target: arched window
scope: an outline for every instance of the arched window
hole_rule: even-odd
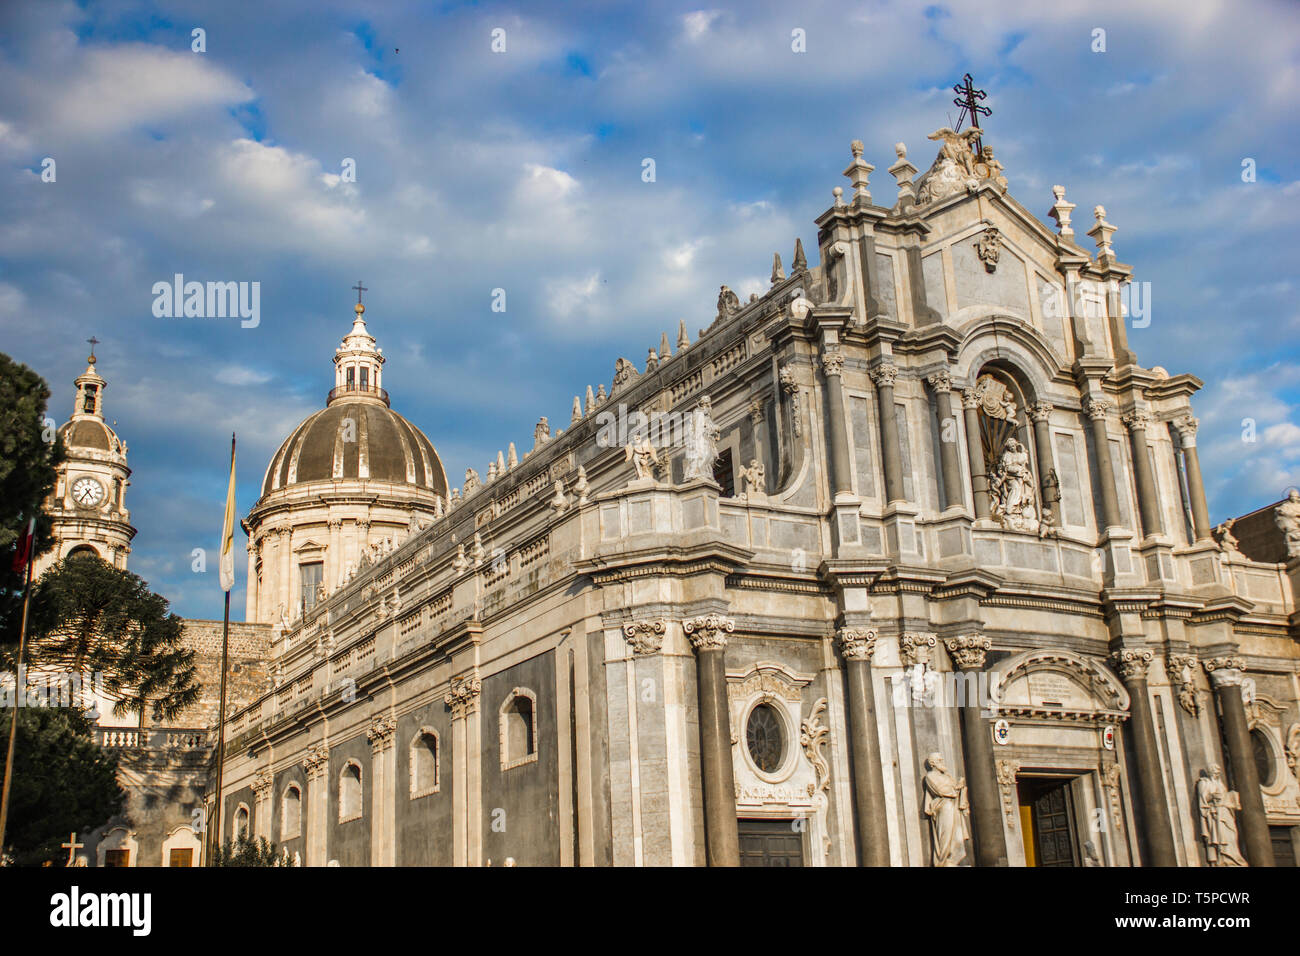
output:
[[[500,741],[502,770],[508,769],[537,760],[536,737],[536,693],[523,688],[514,688],[500,709]]]
[[[236,842],[242,839],[248,839],[250,834],[250,811],[247,805],[241,803],[235,812],[233,824],[233,838]]]
[[[363,805],[362,794],[362,773],[360,765],[355,761],[349,761],[341,771],[339,787],[339,822],[361,818]]]
[[[76,557],[90,557],[97,558],[99,555],[96,549],[89,545],[83,544],[75,547],[68,552],[65,559],[70,559]]]
[[[281,830],[280,837],[282,841],[296,838],[301,835],[301,790],[297,784],[290,784],[285,790],[282,798],[281,813]]]
[[[410,795],[412,799],[437,792],[439,788],[439,741],[437,733],[428,727],[422,727],[411,741],[409,759]]]

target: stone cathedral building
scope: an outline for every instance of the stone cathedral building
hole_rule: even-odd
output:
[[[286,437],[248,517],[248,619],[273,628],[267,688],[228,716],[223,831],[269,836],[306,865],[1269,865],[1293,862],[1300,823],[1300,653],[1296,648],[1300,545],[1271,561],[1250,559],[1210,526],[1196,443],[1195,376],[1141,366],[1125,335],[1132,269],[1118,259],[1104,208],[1080,237],[1061,186],[1043,222],[1012,196],[992,149],[944,128],[937,158],[921,175],[899,144],[889,198],[873,199],[860,143],[816,226],[817,267],[797,242],[788,273],[776,258],[768,291],[744,302],[724,285],[708,328],[617,359],[613,381],[575,399],[563,429],[541,419],[528,450],[510,449],[451,489],[431,441],[392,409],[363,305],[335,355],[329,403]]]

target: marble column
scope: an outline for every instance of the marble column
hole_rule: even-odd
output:
[[[323,572],[327,593],[332,593],[339,588],[341,577],[345,563],[340,552],[340,535],[342,524],[342,518],[332,517],[328,520],[329,540]]]
[[[1109,436],[1106,419],[1111,406],[1108,402],[1091,399],[1086,401],[1085,411],[1091,423],[1099,473],[1096,477],[1102,498],[1103,512],[1101,516],[1102,532],[1109,528],[1122,526],[1115,477],[1115,470],[1112,463]]]
[[[1189,502],[1192,518],[1194,537],[1196,541],[1212,539],[1212,532],[1196,442],[1196,434],[1199,422],[1196,418],[1188,414],[1175,421],[1174,426],[1178,432],[1182,449],[1189,496]]]
[[[870,660],[877,640],[877,630],[873,628],[847,627],[839,630],[839,639],[845,662],[850,739],[859,862],[862,866],[884,867],[890,865],[886,802]]]
[[[297,620],[299,616],[296,610],[297,602],[294,596],[293,584],[291,580],[292,568],[292,528],[282,527],[279,531],[279,550],[277,556],[279,562],[280,582],[280,601],[283,607],[286,619],[292,621]]]
[[[453,866],[467,866],[474,862],[473,845],[477,842],[476,835],[471,833],[475,815],[471,811],[471,789],[469,785],[470,762],[469,753],[471,747],[469,718],[478,711],[482,681],[475,675],[452,681],[444,700],[451,711],[452,723],[452,846]]]
[[[973,499],[976,519],[987,518],[991,515],[988,487],[988,480],[979,423],[978,401],[973,388],[966,388],[962,394],[968,455],[972,484]]]
[[[927,381],[936,396],[936,409],[939,420],[940,446],[940,462],[946,507],[964,506],[965,497],[962,485],[957,444],[957,425],[952,404],[952,386],[950,373],[945,370],[927,376]]]
[[[252,836],[265,838],[269,841],[273,839],[272,820],[272,801],[271,796],[272,776],[269,770],[260,770],[255,774],[252,789],[254,793],[254,823]]]
[[[870,375],[876,386],[881,428],[882,457],[884,467],[886,498],[887,503],[905,499],[901,460],[901,448],[899,438],[897,411],[894,398],[894,386],[897,375],[897,367],[891,363],[884,363],[871,370]]]
[[[981,714],[983,703],[978,692],[973,700],[969,696],[972,682],[967,678],[965,699],[956,704],[959,711],[976,865],[985,867],[1008,866],[1008,858],[990,724]],[[955,668],[964,675],[977,673],[984,669],[987,651],[991,648],[991,639],[977,635],[946,638],[944,642]]]
[[[1163,523],[1161,519],[1159,501],[1146,434],[1150,424],[1150,416],[1144,411],[1135,411],[1124,416],[1123,421],[1130,431],[1135,476],[1138,490],[1138,501],[1143,537],[1149,537],[1163,532]]]
[[[821,355],[826,384],[827,408],[828,412],[831,466],[834,494],[852,494],[850,457],[848,448],[847,431],[842,384],[843,356],[839,349],[827,347]]]
[[[1130,716],[1125,729],[1137,770],[1135,784],[1142,817],[1141,837],[1145,848],[1144,866],[1177,866],[1173,834],[1147,681],[1148,668],[1154,654],[1148,650],[1122,650],[1113,655],[1112,664],[1130,694]]]
[[[258,542],[250,535],[246,545],[248,557],[246,585],[246,603],[245,620],[249,622],[262,620],[258,611],[258,585],[256,571]]]
[[[1051,402],[1039,401],[1030,406],[1027,411],[1032,423],[1039,475],[1040,513],[1044,521],[1050,507],[1053,521],[1049,522],[1059,526],[1063,523],[1060,507],[1059,477],[1056,473],[1050,428],[1050,419],[1053,409]]]
[[[707,857],[709,866],[739,866],[739,844],[729,708],[724,662],[727,633],[734,631],[734,620],[715,614],[710,614],[682,622],[684,630],[695,650],[697,659],[697,675]]]
[[[309,747],[302,763],[307,779],[307,814],[304,843],[306,848],[305,865],[318,867],[327,865],[328,799],[329,776],[328,771],[328,747],[322,744]]]
[[[1232,786],[1239,794],[1242,844],[1248,863],[1255,867],[1275,867],[1270,833],[1262,797],[1249,726],[1241,694],[1242,672],[1245,668],[1244,659],[1239,657],[1219,657],[1203,661],[1212,686],[1218,707],[1223,741],[1230,765]]]
[[[372,787],[371,866],[395,866],[395,738],[396,720],[391,716],[381,715],[372,719],[367,735],[372,751],[371,777]]]

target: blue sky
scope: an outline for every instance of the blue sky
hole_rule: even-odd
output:
[[[1042,216],[1062,183],[1085,230],[1094,204],[1106,206],[1118,256],[1152,286],[1152,324],[1129,334],[1141,361],[1206,380],[1195,403],[1213,520],[1252,510],[1300,482],[1300,326],[1293,231],[1300,195],[1295,103],[1300,102],[1300,5],[1280,2],[1123,2],[983,3],[479,4],[287,3],[9,3],[0,13],[0,346],[51,382],[53,417],[64,420],[92,333],[108,388],[105,408],[130,446],[132,520],[139,530],[130,564],[187,617],[221,616],[214,562],[205,576],[190,572],[192,548],[215,546],[230,431],[239,431],[240,508],[252,506],[269,456],[296,422],[321,406],[332,382],[331,351],[348,328],[357,278],[366,281],[369,326],[389,358],[384,377],[395,407],[430,435],[454,484],[513,441],[526,449],[540,414],[563,426],[574,395],[611,377],[616,356],[637,361],[683,318],[693,334],[712,320],[719,283],[747,293],[764,289],[774,250],[788,263],[796,235],[815,254],[814,218],[828,206],[855,137],[864,140],[877,202],[893,203],[893,143],[902,141],[923,170],[934,156],[925,135],[955,119],[950,87],[970,70],[994,111],[985,126],[1017,199]],[[189,279],[261,282],[261,325],[245,330],[237,320],[154,318],[152,286],[180,271]],[[490,311],[494,288],[506,289],[507,311]],[[41,182],[43,158],[56,160],[57,181]],[[192,29],[206,31],[206,53],[191,51]],[[655,159],[656,182],[641,181],[644,158]],[[340,178],[345,158],[356,160],[356,183]],[[791,51],[794,29],[805,31],[807,53]],[[493,30],[505,30],[505,53],[491,52]],[[1256,182],[1241,181],[1245,158],[1255,160]],[[1255,420],[1255,441],[1242,441],[1245,418]],[[1095,29],[1105,30],[1105,52],[1093,52]]]

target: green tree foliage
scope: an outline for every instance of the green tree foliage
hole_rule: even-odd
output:
[[[246,835],[240,835],[237,840],[228,842],[218,850],[213,862],[214,866],[248,867],[286,867],[294,865],[286,850],[280,850],[276,844],[268,841],[264,836],[252,840]]]
[[[35,554],[45,553],[53,544],[50,517],[37,513],[56,484],[55,466],[64,458],[62,443],[45,422],[50,389],[38,373],[0,353],[0,652],[8,659],[16,652],[24,576],[12,570],[13,553],[31,516],[38,515]]]
[[[91,720],[77,708],[23,707],[17,709],[18,723],[11,802],[6,829],[4,855],[17,865],[63,864],[68,852],[60,847],[73,831],[83,835],[106,823],[122,809],[126,797],[116,781],[117,755],[98,746]],[[7,744],[14,708],[0,709],[0,740]],[[0,781],[3,777],[4,762],[0,758]]]
[[[155,720],[169,720],[199,699],[193,650],[181,646],[181,618],[170,612],[167,600],[149,590],[147,583],[136,575],[113,566],[93,555],[75,554],[46,570],[33,590],[29,624],[28,667],[102,676],[103,687],[115,701],[114,714],[142,713],[147,707]]]

